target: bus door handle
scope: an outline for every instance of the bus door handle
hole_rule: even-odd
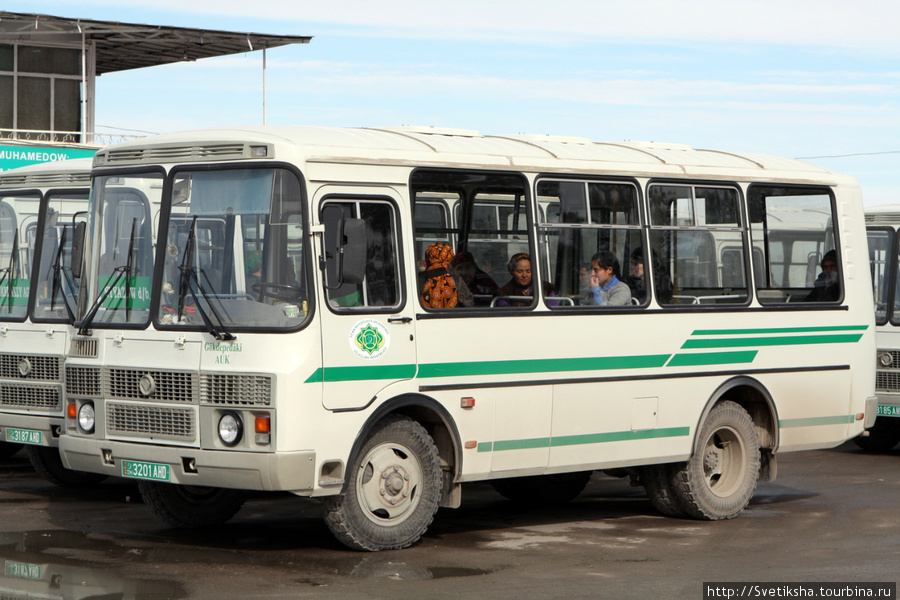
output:
[[[402,324],[408,323],[412,321],[412,317],[404,316],[406,317],[387,318],[388,323],[404,323]]]

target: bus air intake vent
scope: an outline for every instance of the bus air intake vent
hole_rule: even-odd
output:
[[[25,385],[5,384],[0,387],[0,406],[5,408],[12,407],[55,412],[61,410],[61,389],[57,386],[39,386],[32,384]]]
[[[163,438],[187,442],[194,441],[195,437],[194,428],[194,413],[192,409],[188,408],[127,404],[112,402],[107,402],[107,428],[109,433],[148,438]]]
[[[98,358],[98,340],[95,338],[76,338],[71,341],[69,353],[69,356],[80,358]]]
[[[222,405],[267,406],[271,404],[271,395],[272,381],[270,376],[219,374],[201,374],[200,389],[200,403],[206,403]]]
[[[189,372],[155,371],[132,369],[109,369],[105,388],[109,397],[125,399],[179,402],[191,403],[196,397],[195,393],[194,376]]]
[[[14,354],[1,354],[0,359],[0,377],[12,379],[27,380],[61,381],[61,357],[49,356],[38,356]]]
[[[68,395],[79,396],[100,397],[100,372],[99,368],[89,367],[82,367],[67,365],[66,369],[65,388]]]
[[[107,155],[107,164],[124,163],[154,163],[244,159],[249,157],[249,149],[242,143],[194,146],[153,147],[142,149],[136,149],[110,150]]]

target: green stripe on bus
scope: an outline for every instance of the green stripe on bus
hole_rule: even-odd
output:
[[[833,335],[808,335],[755,338],[709,339],[694,339],[688,340],[682,345],[682,349],[693,349],[735,347],[770,346],[803,345],[841,343],[854,343],[862,339],[862,334],[837,334]]]
[[[364,366],[330,367],[316,369],[304,383],[340,382],[369,380],[400,379],[412,379],[416,373],[416,364],[407,364],[405,365],[380,365]]]
[[[672,359],[668,362],[667,367],[691,366],[701,366],[748,363],[753,362],[758,352],[756,349],[749,351],[725,352],[696,353],[680,354],[673,355]]]
[[[499,361],[420,364],[418,376],[424,378],[464,376],[521,374],[575,371],[587,371],[621,369],[655,368],[664,366],[670,355],[656,355],[612,357],[596,357]]]
[[[546,437],[515,440],[506,440],[494,442],[483,442],[478,444],[477,452],[503,451],[580,445],[670,437],[681,437],[690,435],[690,427],[675,427],[637,431],[628,431],[562,436],[550,438]]]
[[[783,428],[806,427],[845,424],[852,424],[855,420],[855,415],[836,415],[836,416],[783,419],[779,420],[779,427]]]
[[[691,334],[698,336],[702,335],[706,336],[711,335],[739,335],[762,334],[801,333],[848,331],[866,331],[869,325],[849,325],[847,326],[798,327],[784,328],[742,329],[704,330],[696,330]]]

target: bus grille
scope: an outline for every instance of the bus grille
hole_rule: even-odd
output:
[[[38,356],[14,354],[0,354],[0,377],[14,379],[60,381],[61,375],[61,357],[53,356]],[[28,371],[26,375],[22,375],[21,368],[26,364]]]
[[[0,406],[7,407],[13,407],[51,411],[61,411],[61,390],[56,386],[46,386],[11,384],[2,384],[0,388]]]
[[[200,382],[200,402],[223,405],[268,406],[271,402],[271,376],[209,374],[202,374]]]
[[[66,393],[70,395],[81,396],[100,397],[100,369],[92,367],[81,367],[66,365],[66,379],[65,383]]]
[[[876,374],[876,391],[896,392],[900,390],[900,371],[888,372],[878,371]]]
[[[195,437],[194,422],[194,412],[189,408],[152,406],[146,405],[123,404],[112,402],[106,402],[107,429],[110,433],[149,438],[165,438],[189,442],[194,441]]]
[[[109,369],[105,387],[109,396],[114,398],[178,402],[192,402],[195,396],[194,376],[188,372],[155,371],[131,369]],[[155,390],[148,395],[142,393],[140,387],[141,379],[146,375],[151,377],[155,385]]]

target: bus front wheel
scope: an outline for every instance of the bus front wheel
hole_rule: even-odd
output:
[[[37,473],[45,480],[59,486],[75,486],[96,484],[106,479],[106,475],[70,470],[64,466],[57,448],[41,446],[28,446],[26,449],[30,462]]]
[[[371,551],[405,548],[417,542],[432,521],[438,507],[442,486],[442,472],[437,448],[427,431],[417,422],[405,417],[392,417],[377,425],[351,462],[346,487],[340,495],[327,498],[325,519],[329,528],[338,540],[353,549]]]
[[[672,465],[670,473],[671,488],[678,501],[678,505],[689,516],[700,519],[711,520],[729,519],[738,516],[748,504],[756,488],[759,476],[760,454],[758,437],[754,423],[746,410],[733,401],[722,401],[713,408],[700,428],[697,445],[689,461]]]
[[[245,500],[246,494],[241,490],[172,484],[168,483],[141,481],[138,485],[139,490],[145,504],[153,511],[155,515],[173,527],[185,529],[191,529],[215,526],[227,522],[239,511]]]
[[[874,426],[868,430],[867,435],[854,438],[855,444],[864,450],[874,452],[887,452],[894,448],[900,441],[900,419],[892,417],[878,417],[875,421]]]

